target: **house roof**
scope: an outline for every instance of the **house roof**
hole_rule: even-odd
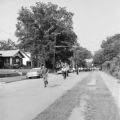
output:
[[[26,52],[23,50],[19,50],[22,52],[23,56],[28,58],[31,59],[31,55],[30,52]]]
[[[16,55],[20,50],[0,50],[0,53],[2,57],[12,57]]]

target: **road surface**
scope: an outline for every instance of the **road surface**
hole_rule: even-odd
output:
[[[120,120],[119,113],[119,89],[120,87],[116,79],[102,72],[82,72],[78,75],[74,74],[76,73],[71,73],[69,77],[68,77],[65,81],[61,75],[56,75],[50,74],[49,77],[49,84],[47,88],[44,88],[43,82],[42,79],[34,79],[15,82],[3,84],[0,85],[0,120],[80,120]]]

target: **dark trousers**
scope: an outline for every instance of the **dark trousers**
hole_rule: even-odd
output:
[[[66,71],[63,71],[62,73],[64,78],[65,80],[67,75]]]

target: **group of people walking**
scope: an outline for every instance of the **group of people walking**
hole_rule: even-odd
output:
[[[48,78],[47,80],[48,75],[48,71],[49,72],[47,68],[46,68],[44,64],[41,66],[43,80],[44,82],[44,87],[47,87],[48,83]],[[62,71],[63,78],[66,79],[67,76],[68,78],[69,74],[69,66],[66,62],[65,64],[63,64],[61,69]],[[77,75],[78,75],[79,71],[77,65],[75,70]]]
[[[62,74],[64,78],[65,80],[68,75],[69,77],[69,65],[65,64],[63,64],[62,68],[61,71],[62,69]]]

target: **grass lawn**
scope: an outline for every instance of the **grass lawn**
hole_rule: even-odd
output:
[[[26,75],[26,73],[31,69],[0,69],[0,78],[7,77],[20,76],[21,76],[21,74],[22,72],[22,75]]]
[[[26,73],[31,69],[0,69],[0,82],[6,82],[6,83],[19,81],[24,80],[27,78],[25,77]],[[20,74],[21,72],[22,74],[23,75]]]
[[[0,78],[0,82],[10,83],[11,82],[15,82],[23,80],[27,80],[25,76],[16,76],[12,77],[8,77]]]
[[[31,69],[0,69],[0,74],[1,74],[14,73],[12,72],[17,71],[25,73],[29,71]]]
[[[30,71],[30,69],[0,69],[0,82],[6,82],[6,83],[19,81],[24,80],[26,80],[26,76],[25,76],[28,71]],[[21,75],[18,73],[22,73],[22,75]],[[51,72],[52,72],[52,71],[51,70]]]

